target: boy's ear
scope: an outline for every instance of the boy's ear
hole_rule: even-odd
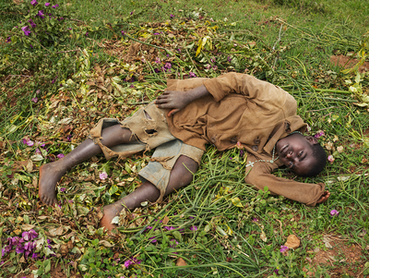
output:
[[[318,141],[315,137],[311,136],[307,136],[305,137],[307,141],[308,141],[313,145],[318,144]]]

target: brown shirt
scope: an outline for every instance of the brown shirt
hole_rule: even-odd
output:
[[[274,176],[270,173],[283,164],[279,161],[270,162],[274,146],[278,140],[287,136],[292,132],[298,130],[304,132],[307,126],[300,117],[296,114],[297,104],[293,96],[280,88],[268,82],[259,80],[250,75],[235,73],[227,73],[215,79],[199,78],[183,80],[167,80],[167,90],[174,91],[186,91],[204,85],[211,95],[192,102],[183,109],[171,117],[167,117],[168,124],[171,134],[188,144],[205,150],[206,143],[214,144],[219,151],[233,148],[239,141],[248,152],[246,172],[246,181],[259,189],[266,187],[273,193],[313,206],[324,191],[324,184],[316,184],[302,183]]]

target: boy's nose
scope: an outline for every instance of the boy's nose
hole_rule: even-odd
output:
[[[293,151],[289,151],[286,156],[288,157],[286,158],[292,158],[293,156]]]

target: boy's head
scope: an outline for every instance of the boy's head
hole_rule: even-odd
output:
[[[327,157],[325,150],[320,145],[315,137],[309,136],[305,136],[295,133],[279,140],[276,144],[276,151],[279,156],[279,160],[295,173],[300,176],[314,176],[320,173],[326,165]]]

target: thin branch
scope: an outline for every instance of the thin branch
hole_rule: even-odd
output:
[[[276,45],[280,42],[281,38],[281,34],[283,26],[283,24],[281,24],[279,32],[277,41],[275,43],[272,48],[272,50],[275,50]],[[275,58],[274,63],[272,68],[275,69],[276,63],[278,58],[278,54]]]
[[[80,51],[82,50],[79,48],[78,49],[70,50],[56,52],[56,54],[65,53],[73,52]]]
[[[134,41],[135,41],[142,44],[152,47],[159,49],[160,49],[167,51],[170,55],[172,52],[170,50],[163,47],[158,46],[144,42],[134,38],[131,35],[127,34],[126,35],[126,36],[133,40]]]
[[[333,106],[329,107],[320,109],[312,110],[308,110],[308,112],[317,112],[330,109],[336,108],[340,108],[342,106]]]

